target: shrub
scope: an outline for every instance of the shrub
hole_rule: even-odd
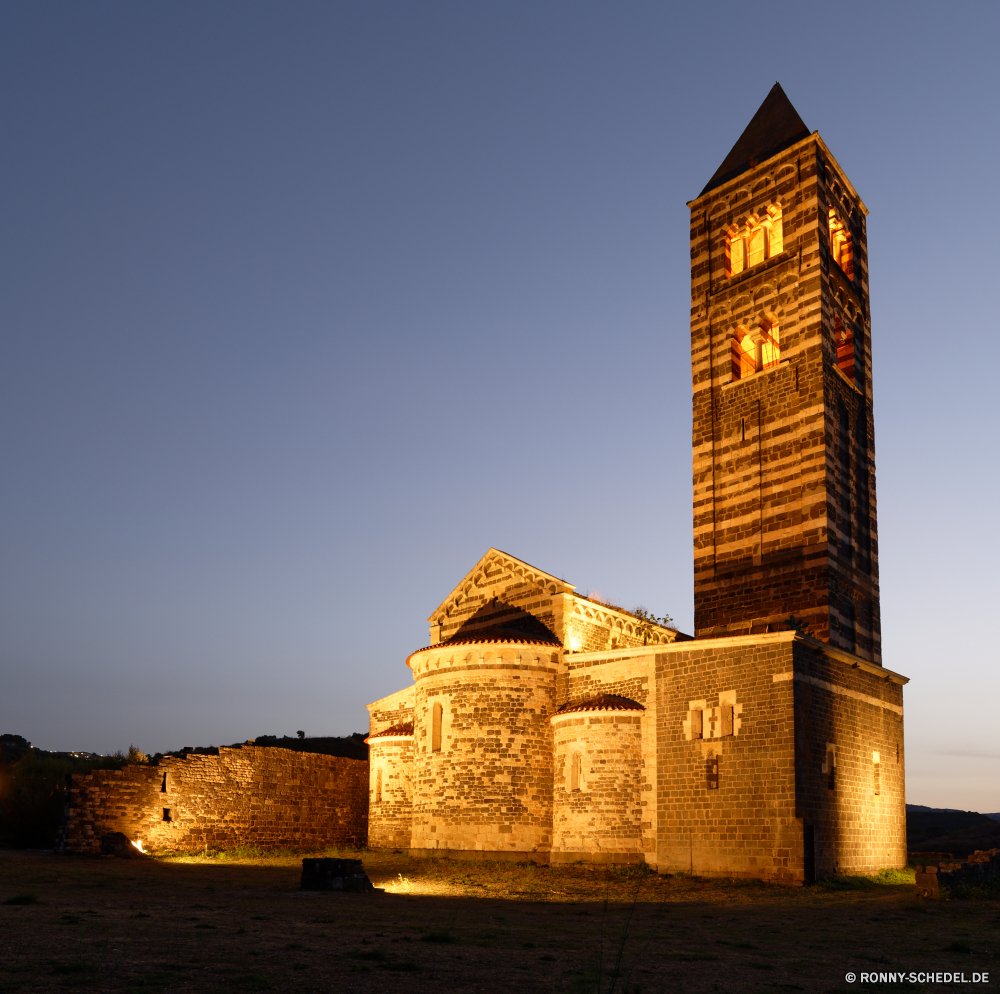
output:
[[[105,757],[82,758],[33,748],[22,740],[11,745],[11,740],[19,740],[20,736],[0,735],[0,842],[20,848],[53,848],[65,807],[66,778],[68,774],[84,773],[94,769],[118,769],[128,764],[132,750],[142,756],[133,746],[129,754],[119,753]]]

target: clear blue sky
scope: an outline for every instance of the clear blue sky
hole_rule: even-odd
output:
[[[909,801],[1000,811],[1000,743],[992,704],[1000,695],[995,619],[998,613],[996,275],[1000,207],[996,4],[922,4],[410,3],[241,3],[3,3],[0,7],[0,254],[0,727],[48,748],[163,750],[275,733],[341,734],[366,728],[365,704],[408,683],[405,655],[427,642],[426,616],[491,544],[603,595],[692,623],[687,209],[778,78],[810,129],[818,129],[868,204],[884,661],[913,680],[906,690]]]

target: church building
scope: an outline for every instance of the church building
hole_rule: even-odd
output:
[[[817,131],[810,133],[777,83],[690,209],[693,496],[695,633],[691,638],[650,618],[576,593],[573,586],[504,552],[490,549],[430,615],[430,645],[408,656],[412,685],[370,705],[369,845],[425,855],[560,862],[645,862],[660,872],[757,878],[798,885],[835,873],[867,873],[906,865],[902,688],[908,679],[881,666],[866,207]]]

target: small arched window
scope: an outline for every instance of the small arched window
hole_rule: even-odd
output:
[[[440,703],[435,702],[432,711],[432,751],[440,751],[442,747],[442,734],[443,708]]]
[[[751,214],[743,226],[733,225],[727,233],[726,254],[727,276],[734,276],[783,252],[783,236],[782,213],[780,206],[776,204],[757,214]]]
[[[569,790],[576,791],[580,790],[581,782],[582,758],[578,752],[574,752],[571,756],[569,782]]]
[[[376,772],[375,799],[376,803],[381,803],[382,799],[382,769],[378,768]]]
[[[853,280],[853,243],[850,231],[844,223],[837,215],[834,209],[829,208],[829,219],[830,245],[832,259],[841,269],[848,278]]]

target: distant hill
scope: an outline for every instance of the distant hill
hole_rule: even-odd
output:
[[[1000,819],[997,815],[954,809],[940,809],[917,805],[906,805],[907,827],[907,844],[909,852],[951,852],[958,858],[965,858],[975,851],[1000,847]]]

